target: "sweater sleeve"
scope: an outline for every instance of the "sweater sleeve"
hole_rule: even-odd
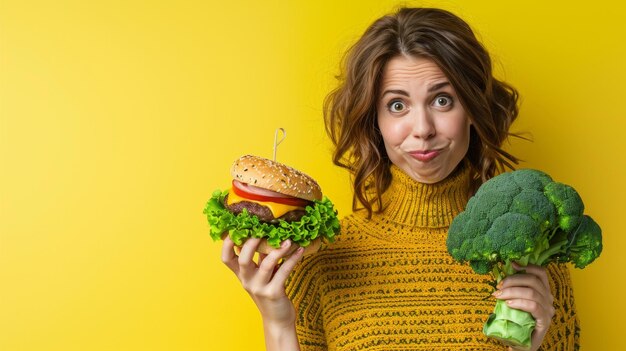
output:
[[[321,258],[319,253],[304,258],[295,268],[288,280],[286,284],[286,292],[294,305],[296,312],[296,327],[301,351],[323,351],[327,350],[324,328],[322,322],[322,308],[320,300],[321,282],[320,265]]]
[[[561,351],[580,350],[580,345],[579,339],[580,333],[580,325],[575,306],[571,279],[568,267],[564,264],[560,264],[552,263],[547,267],[549,279],[554,300],[555,314],[549,329],[544,339],[540,351]]]

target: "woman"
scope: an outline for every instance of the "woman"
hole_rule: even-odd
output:
[[[246,241],[238,257],[233,250],[233,243],[227,239],[224,244],[222,260],[235,272],[262,313],[267,350],[433,350],[437,349],[506,350],[501,343],[482,334],[482,326],[494,305],[489,277],[477,275],[467,266],[456,263],[447,253],[445,242],[449,223],[464,207],[470,195],[480,184],[517,160],[500,148],[517,113],[517,91],[492,76],[490,58],[467,24],[451,13],[437,9],[404,9],[374,22],[346,55],[345,70],[338,88],[327,97],[325,121],[328,133],[335,145],[334,163],[352,172],[354,189],[353,214],[344,218],[338,240],[327,248],[302,260],[302,249],[294,250],[289,242],[256,262],[252,261],[259,240]],[[505,299],[510,306],[532,313],[537,323],[532,339],[532,350],[570,350],[578,348],[579,327],[574,306],[568,269],[564,266],[552,265],[546,269],[530,265],[524,273],[505,278],[493,294],[494,298]],[[286,258],[277,270],[277,264],[281,258]]]

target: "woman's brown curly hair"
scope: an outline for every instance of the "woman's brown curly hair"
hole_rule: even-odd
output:
[[[509,135],[509,127],[518,115],[518,93],[513,87],[493,77],[491,60],[487,51],[477,39],[468,24],[455,15],[445,10],[428,8],[401,8],[395,13],[376,20],[346,54],[343,61],[343,72],[339,77],[339,86],[328,95],[324,103],[324,113],[326,130],[335,146],[333,162],[351,172],[354,190],[352,210],[358,210],[361,203],[371,217],[374,203],[377,212],[382,211],[381,195],[389,187],[391,180],[390,161],[386,153],[382,137],[377,125],[377,104],[383,72],[386,64],[391,58],[401,55],[423,57],[434,61],[449,79],[471,121],[469,150],[465,157],[472,170],[472,191],[506,167],[511,168],[519,161],[500,147]]]

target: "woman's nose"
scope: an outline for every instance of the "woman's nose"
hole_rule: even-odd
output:
[[[426,140],[431,138],[436,135],[436,131],[431,114],[427,110],[423,109],[416,109],[412,111],[413,115],[411,119],[412,127],[412,136],[417,138]]]

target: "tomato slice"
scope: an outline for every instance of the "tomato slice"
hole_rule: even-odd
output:
[[[232,189],[238,196],[252,200],[266,202],[272,202],[287,205],[300,207],[304,208],[312,202],[306,200],[263,189],[251,186],[250,185],[234,180],[232,182]]]

